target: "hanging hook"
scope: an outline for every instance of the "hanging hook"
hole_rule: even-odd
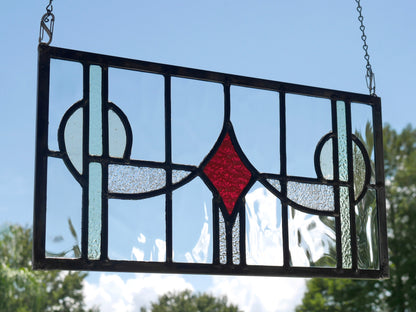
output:
[[[55,18],[53,13],[52,12],[53,8],[52,1],[54,0],[49,0],[49,4],[45,7],[47,12],[42,16],[40,25],[39,40],[39,44],[44,44],[48,45],[51,43],[53,35],[54,23]],[[44,41],[45,34],[46,34],[48,38]]]
[[[53,14],[54,13],[48,12],[42,16],[40,27],[39,39],[39,43],[42,43],[48,45],[51,43],[53,35],[54,21],[55,18]],[[45,32],[48,37],[47,41],[45,40],[44,42]]]

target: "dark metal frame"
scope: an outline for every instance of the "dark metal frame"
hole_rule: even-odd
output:
[[[260,79],[116,57],[47,46],[39,44],[36,163],[35,176],[33,265],[34,269],[59,269],[140,272],[275,276],[310,277],[377,278],[387,278],[389,274],[388,264],[382,134],[381,105],[380,98],[373,96]],[[88,259],[87,251],[88,247],[88,197],[88,185],[86,178],[88,171],[88,162],[84,161],[83,173],[79,174],[69,161],[63,141],[63,127],[71,112],[80,107],[84,107],[84,123],[88,125],[88,109],[85,104],[88,98],[89,65],[101,65],[103,75],[102,102],[108,104],[108,108],[118,112],[127,131],[127,149],[122,159],[108,157],[108,126],[103,126],[103,156],[92,156],[88,154],[88,131],[84,131],[84,158],[103,164],[103,193],[106,198],[140,199],[162,194],[166,194],[166,262],[121,261],[108,259],[107,252],[108,239],[107,234],[108,214],[106,201],[103,201],[102,219],[101,254],[99,261]],[[199,167],[172,163],[171,122],[171,76],[219,83],[224,86],[224,118],[223,129],[216,143]],[[165,85],[165,162],[130,160],[130,153],[132,142],[131,130],[126,116],[113,104],[108,102],[108,67],[133,70],[164,75]],[[280,117],[280,174],[260,173],[250,163],[239,146],[230,119],[230,86],[241,86],[273,91],[279,93]],[[364,155],[366,169],[370,167],[368,156],[363,145],[351,132],[351,102],[372,106],[375,153],[375,184],[370,184],[370,175],[366,176],[365,187],[376,190],[379,246],[379,269],[361,270],[357,265],[357,248],[355,228],[354,205],[364,196],[365,190],[358,199],[354,200],[352,157],[352,141],[356,143]],[[47,176],[47,161],[49,157],[61,158],[84,189],[82,215],[81,259],[48,258],[45,249]],[[213,193],[213,264],[177,263],[172,260],[172,191],[199,176]],[[286,93],[330,99],[332,104],[332,132],[326,135],[318,144],[315,155],[316,179],[310,178],[287,176],[286,141]],[[283,266],[247,265],[245,259],[245,195],[257,180],[282,201]],[[313,214],[334,217],[336,225],[337,267],[295,267],[290,265],[288,229],[288,206]],[[51,151],[48,147],[50,59],[58,59],[82,63],[84,70],[84,99],[72,106],[63,117],[58,135],[60,151]],[[226,134],[230,135],[232,143],[238,155],[251,174],[250,181],[239,197],[232,213],[228,215],[217,190],[202,170],[215,153]],[[108,192],[108,164],[114,163],[131,164],[164,169],[166,173],[166,185],[162,189],[140,194],[113,194]],[[335,207],[333,211],[312,210],[295,203],[287,198],[287,181],[333,185]],[[352,260],[352,267],[347,269],[342,267],[339,191],[341,186],[349,187]],[[338,169],[337,120],[336,101],[343,101],[346,106],[348,170],[348,181],[340,181]],[[333,158],[334,180],[325,180],[319,169],[319,151],[328,139],[333,139]],[[227,264],[221,264],[219,258],[219,238],[218,208],[222,210],[226,226]],[[232,258],[232,229],[238,213],[240,218],[240,264],[234,264]],[[174,169],[191,171],[190,175],[178,183],[172,184],[172,173]],[[270,185],[268,178],[280,179],[281,183],[280,192]],[[103,121],[109,115],[102,111]]]

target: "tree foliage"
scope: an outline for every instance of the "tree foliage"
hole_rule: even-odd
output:
[[[416,130],[409,125],[399,133],[387,125],[383,130],[386,185],[388,238],[390,266],[390,279],[381,281],[361,280],[312,279],[307,282],[307,289],[301,305],[296,308],[297,312],[306,311],[416,311],[416,250],[415,246],[416,228],[416,181]]]
[[[32,229],[16,225],[9,225],[2,228],[0,234],[0,311],[33,312],[50,312],[54,311],[65,312],[75,312],[94,311],[85,309],[83,293],[83,281],[87,273],[77,272],[49,271],[32,271],[31,266],[32,244]]]
[[[217,298],[208,294],[193,294],[189,289],[178,293],[170,292],[159,297],[158,302],[151,303],[150,311],[153,312],[239,312],[238,306],[227,303],[227,298],[225,297]],[[146,308],[142,307],[140,312],[147,312]]]

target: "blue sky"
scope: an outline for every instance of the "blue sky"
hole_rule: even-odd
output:
[[[242,75],[367,94],[364,76],[365,68],[355,1],[331,1],[327,0],[307,1],[237,1],[231,0],[193,1],[189,0],[167,1],[70,1],[54,0],[55,30],[52,45],[67,48]],[[46,1],[5,1],[0,14],[0,30],[1,48],[0,94],[3,101],[0,122],[2,146],[0,156],[0,222],[32,224],[36,99],[37,44],[40,18],[45,11]],[[382,98],[383,120],[399,130],[415,121],[416,109],[413,93],[416,83],[416,61],[416,20],[414,16],[416,4],[410,0],[394,2],[381,0],[362,3],[371,60],[376,77],[378,96]],[[262,288],[264,279],[240,278],[120,274],[116,275],[93,273],[88,281],[89,299],[91,303],[108,296],[120,306],[132,307],[167,290],[189,288],[227,294],[235,303],[240,297],[246,309],[270,311],[291,311],[293,305],[301,296],[303,280],[269,278],[265,280],[275,287]],[[110,292],[116,285],[131,292],[130,297],[139,298],[135,302]],[[155,285],[146,290],[139,290],[142,284]],[[269,288],[281,293],[280,302]],[[139,289],[135,293],[131,288]]]

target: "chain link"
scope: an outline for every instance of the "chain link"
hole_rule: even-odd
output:
[[[46,13],[42,16],[40,26],[39,39],[39,43],[49,45],[52,41],[54,25],[55,17],[53,13],[52,14],[53,8],[53,3],[52,5],[53,0],[49,0],[49,4],[46,7]],[[47,40],[43,37],[45,37],[45,33],[48,36]]]
[[[360,0],[355,0],[357,4],[357,10],[359,14],[359,15],[358,19],[360,23],[360,27],[359,27],[362,33],[361,38],[363,42],[363,49],[365,53],[364,58],[367,62],[366,67],[366,79],[367,87],[369,90],[370,95],[376,96],[375,89],[376,91],[375,76],[375,75],[372,69],[372,67],[370,63],[370,57],[368,53],[367,37],[365,33],[364,18],[362,14],[362,8],[360,4]]]

